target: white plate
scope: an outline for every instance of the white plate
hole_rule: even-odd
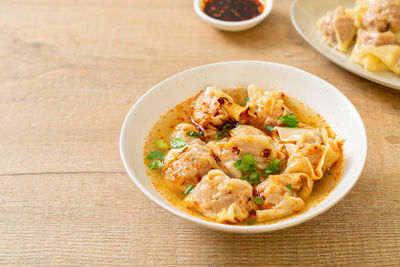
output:
[[[342,93],[329,83],[311,74],[290,66],[267,62],[249,61],[235,61],[218,63],[197,67],[175,75],[163,81],[154,87],[141,97],[128,113],[121,130],[120,143],[120,152],[123,163],[129,175],[135,184],[143,191],[146,196],[165,209],[178,216],[208,228],[222,231],[242,233],[255,233],[272,231],[292,226],[308,220],[329,209],[347,194],[356,182],[363,168],[367,151],[367,138],[363,123],[358,113],[352,104]],[[206,221],[183,212],[171,204],[155,190],[151,182],[151,178],[147,176],[143,157],[145,140],[154,123],[165,113],[179,103],[197,94],[200,90],[212,85],[224,88],[247,87],[251,82],[263,89],[279,89],[316,109],[327,121],[333,128],[339,136],[345,139],[344,148],[344,173],[336,188],[320,203],[308,211],[273,224],[248,226],[226,225]]]
[[[333,62],[345,69],[355,74],[372,81],[392,88],[400,90],[400,76],[390,71],[386,71],[372,72],[365,69],[361,66],[349,60],[351,49],[346,53],[343,53],[326,44],[321,42],[321,38],[316,27],[316,23],[319,18],[326,14],[326,12],[332,10],[341,5],[350,8],[354,8],[355,0],[296,0],[292,3],[291,10],[291,19],[294,26],[301,36],[313,47],[319,52]]]

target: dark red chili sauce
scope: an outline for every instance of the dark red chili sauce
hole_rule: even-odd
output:
[[[250,19],[256,17],[262,13],[264,9],[264,5],[262,4],[260,0],[203,0],[203,11],[208,15],[216,19],[227,21],[241,21]]]

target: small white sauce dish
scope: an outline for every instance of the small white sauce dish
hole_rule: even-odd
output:
[[[146,196],[163,208],[175,215],[204,227],[220,231],[240,233],[257,233],[273,231],[289,227],[305,222],[326,211],[348,194],[357,181],[362,171],[367,156],[367,138],[365,128],[361,118],[354,106],[337,88],[325,81],[309,73],[293,67],[276,63],[255,61],[235,61],[210,64],[187,70],[166,79],[151,89],[140,98],[129,112],[122,126],[120,138],[120,152],[123,164],[131,179]],[[221,88],[243,88],[252,83],[258,85],[260,89],[280,90],[308,105],[319,113],[339,136],[344,139],[343,152],[344,160],[343,173],[335,188],[320,202],[306,211],[294,216],[282,219],[274,223],[248,226],[220,224],[215,222],[206,221],[185,212],[174,206],[155,189],[147,173],[143,158],[145,141],[153,125],[169,110],[183,101],[197,94],[200,90],[210,86],[217,86]]]
[[[225,21],[216,19],[211,17],[205,13],[202,9],[202,4],[204,0],[194,0],[193,5],[196,14],[208,24],[220,30],[229,31],[233,32],[246,30],[251,28],[257,25],[269,15],[273,7],[273,0],[259,0],[264,4],[264,9],[262,13],[256,17],[247,20],[241,21]]]

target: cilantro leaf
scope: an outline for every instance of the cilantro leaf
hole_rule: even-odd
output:
[[[293,193],[293,189],[291,184],[290,183],[287,185],[286,186],[291,192],[292,193]]]
[[[251,184],[258,184],[261,182],[260,178],[261,172],[255,167],[257,167],[257,163],[254,158],[252,154],[249,153],[242,156],[241,160],[237,160],[235,164],[234,165],[237,169],[241,171],[243,176],[239,179],[246,181]]]
[[[168,144],[163,140],[162,139],[158,140],[156,143],[155,141],[155,146],[159,149],[168,149]]]
[[[174,138],[171,142],[171,146],[176,149],[181,148],[186,146],[186,144],[185,140],[178,138]]]
[[[261,183],[260,176],[261,172],[260,171],[256,169],[256,170],[247,175],[245,175],[239,179],[246,181],[251,184],[257,184]]]
[[[227,124],[224,124],[222,128],[219,131],[216,136],[216,139],[220,140],[225,137],[228,136],[230,130],[236,127],[236,124],[229,123],[225,123]]]
[[[258,170],[253,171],[249,176],[249,179],[250,181],[259,182],[260,178],[259,180],[260,171]]]
[[[148,167],[151,169],[157,169],[162,167],[165,165],[161,162],[163,161],[157,160],[153,161],[148,163]]]
[[[265,200],[261,197],[257,196],[255,197],[253,197],[253,199],[254,203],[259,205],[263,203],[264,201]]]
[[[189,131],[188,134],[189,137],[198,138],[202,135],[200,134],[199,134],[193,131]]]
[[[254,171],[254,170],[257,165],[257,163],[254,158],[252,154],[249,153],[244,155],[241,160],[237,160],[235,164],[234,165],[238,170],[246,172],[250,172]]]
[[[278,168],[278,164],[280,164],[280,160],[276,158],[271,162],[271,164],[267,166],[266,165],[265,172],[265,173],[267,176],[274,173],[279,173],[281,171],[279,167]]]
[[[160,150],[156,150],[151,152],[146,156],[147,161],[148,160],[158,159],[162,160],[164,159],[164,155],[163,152],[159,151]]]
[[[185,192],[183,193],[188,194],[195,188],[195,186],[191,185],[189,185],[185,191]]]
[[[293,113],[286,115],[282,117],[278,117],[277,119],[281,120],[285,125],[287,127],[293,128],[297,128],[297,124],[300,122],[297,119],[295,114]]]

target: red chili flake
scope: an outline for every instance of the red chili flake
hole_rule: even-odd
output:
[[[232,152],[239,154],[240,150],[239,148],[235,146],[235,147],[232,148]]]
[[[251,210],[249,213],[247,220],[251,220],[256,219],[256,211],[255,210]]]
[[[254,195],[252,196],[259,196],[257,197],[261,196],[261,192],[258,191],[258,187],[254,187],[253,190],[252,194]]]
[[[269,203],[263,203],[261,206],[260,204],[261,208],[262,209],[270,209],[274,207],[275,205],[273,203],[267,202]]]
[[[266,157],[266,158],[270,156],[271,152],[272,152],[271,149],[267,149],[269,148],[265,149],[261,152],[261,156]]]
[[[221,97],[216,100],[222,105],[225,103],[225,98]]]

